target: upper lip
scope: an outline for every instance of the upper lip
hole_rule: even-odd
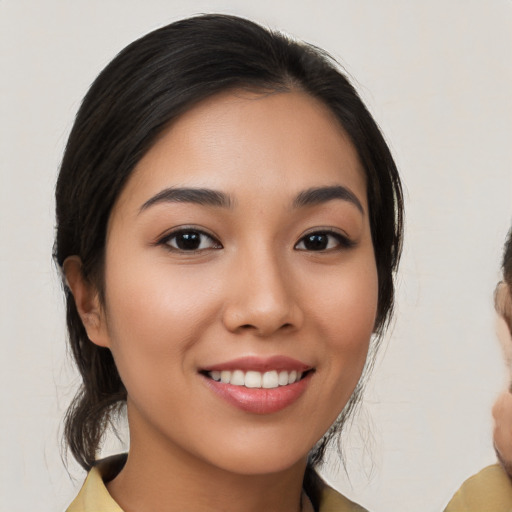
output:
[[[267,357],[248,356],[235,359],[205,367],[201,369],[206,372],[217,371],[232,370],[253,371],[264,372],[273,370],[280,371],[291,371],[304,372],[312,369],[312,366],[298,360],[282,355]]]

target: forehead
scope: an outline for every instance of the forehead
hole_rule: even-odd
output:
[[[341,184],[349,187],[359,194],[362,202],[366,201],[366,179],[355,148],[333,113],[320,101],[301,91],[260,93],[235,90],[218,94],[199,103],[183,114],[164,131],[153,146],[138,163],[120,199],[124,200],[136,194],[150,195],[165,187],[174,186],[199,186],[220,189],[236,194],[244,190],[275,192],[277,188],[281,192],[288,191],[291,196],[308,187]]]

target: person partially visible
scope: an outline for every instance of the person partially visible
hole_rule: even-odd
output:
[[[498,326],[498,334],[509,373],[509,384],[508,389],[502,391],[493,407],[494,428],[493,437],[497,455],[508,476],[512,478],[512,229],[505,248],[503,267],[504,281],[498,284],[495,295],[495,307],[502,320]]]
[[[497,286],[495,293],[495,309],[499,316],[498,335],[506,363],[509,370],[509,387],[501,392],[493,406],[492,413],[494,420],[493,440],[499,463],[487,467],[465,481],[446,507],[445,512],[512,512],[512,228],[508,234],[504,249],[503,266],[503,280]]]

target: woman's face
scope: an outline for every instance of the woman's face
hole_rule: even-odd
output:
[[[173,123],[137,165],[112,212],[108,228],[105,267],[105,298],[97,328],[90,335],[94,342],[110,348],[127,391],[132,450],[161,451],[237,473],[250,474],[277,472],[301,461],[336,418],[348,400],[362,372],[375,319],[378,281],[369,224],[365,177],[352,144],[327,108],[303,92],[264,94],[231,91],[201,102]]]

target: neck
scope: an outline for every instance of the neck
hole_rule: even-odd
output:
[[[241,474],[218,467],[168,442],[162,442],[158,434],[138,439],[135,428],[131,435],[131,446],[126,464],[117,477],[106,485],[112,497],[125,512],[184,512],[200,510],[206,512],[237,512],[241,510],[249,512],[300,512],[302,487],[306,464],[306,458],[301,459],[291,467],[267,474]]]

